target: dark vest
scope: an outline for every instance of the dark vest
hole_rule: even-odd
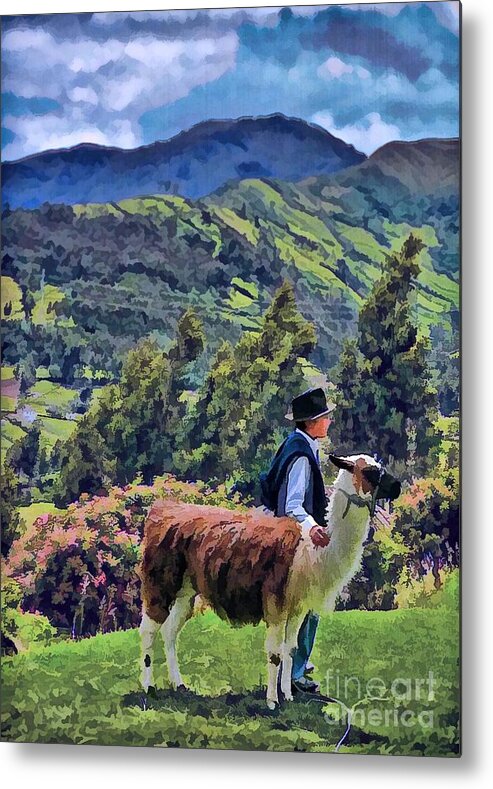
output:
[[[280,446],[273,460],[268,472],[261,475],[262,503],[269,509],[273,510],[276,516],[285,514],[284,508],[286,489],[286,477],[291,464],[299,457],[305,457],[309,460],[311,470],[310,481],[303,504],[306,511],[321,525],[327,525],[325,520],[327,501],[322,475],[315,457],[308,442],[300,433],[293,431]]]

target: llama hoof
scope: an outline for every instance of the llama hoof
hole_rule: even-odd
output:
[[[151,685],[149,685],[146,691],[146,696],[149,697],[154,697],[158,694],[157,693],[155,686]]]
[[[185,684],[183,683],[181,683],[177,685],[175,689],[178,691],[183,691],[187,690],[187,688]]]
[[[268,699],[267,701],[267,705],[268,709],[273,711],[274,710],[277,708],[278,704],[276,701]]]
[[[292,702],[293,700],[293,695],[290,690],[290,692],[289,693],[285,693],[284,696],[284,700],[287,702]]]

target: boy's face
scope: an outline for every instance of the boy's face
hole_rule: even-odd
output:
[[[328,430],[332,420],[329,414],[327,414],[322,416],[308,422],[306,426],[306,431],[314,438],[323,438],[327,436]]]

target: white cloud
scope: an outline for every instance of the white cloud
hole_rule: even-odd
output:
[[[320,126],[330,132],[333,127],[334,129],[334,119],[332,114],[328,110],[324,110],[314,114],[310,119],[310,121]]]
[[[390,141],[401,139],[400,129],[394,125],[385,123],[378,112],[371,112],[355,124],[336,128],[332,114],[328,111],[323,111],[314,114],[310,120],[324,128],[335,136],[354,146],[358,150],[368,154]]]
[[[4,148],[4,158],[18,158],[51,148],[86,142],[97,142],[128,147],[142,143],[142,131],[138,120],[145,111],[166,105],[186,96],[196,87],[217,79],[234,66],[238,44],[237,34],[230,30],[213,38],[210,31],[196,31],[196,38],[175,37],[171,39],[139,34],[125,41],[112,37],[103,42],[89,38],[57,40],[47,32],[19,29],[8,31],[5,36],[3,56],[4,65],[3,89],[25,98],[40,96],[57,100],[63,109],[53,114],[37,116],[27,115],[9,123],[17,138]]]
[[[430,3],[430,7],[432,8],[439,22],[445,27],[458,36],[459,28],[460,3],[451,1],[453,2]]]
[[[144,93],[150,88],[150,80],[142,77],[133,76],[124,80],[113,80],[106,83],[105,90],[102,99],[102,104],[107,110],[119,112],[126,109]]]
[[[139,142],[132,130],[130,122],[123,120],[117,120],[109,124],[105,132],[96,126],[77,124],[77,111],[70,118],[62,117],[58,114],[52,113],[42,116],[29,116],[21,117],[7,116],[4,120],[4,126],[15,133],[23,141],[22,146],[15,140],[5,147],[4,155],[6,159],[14,159],[24,154],[24,150],[39,150],[38,141],[41,136],[43,140],[43,150],[71,147],[82,142],[126,148],[132,148],[137,146]]]
[[[317,71],[320,76],[327,78],[340,78],[345,74],[349,74],[353,73],[353,66],[345,63],[340,59],[336,57],[331,57],[321,65]]]
[[[332,56],[317,68],[317,74],[324,79],[339,79],[347,74],[355,74],[361,79],[368,79],[371,75],[369,71],[363,67],[359,66],[354,66],[341,60],[339,57]]]
[[[88,103],[94,105],[98,105],[98,97],[96,93],[92,88],[88,87],[76,87],[67,93],[69,99],[75,103],[81,102]]]
[[[320,6],[299,5],[295,6],[290,6],[291,10],[295,16],[311,16],[329,7],[330,6]]]
[[[184,40],[160,40],[149,37],[145,37],[132,40],[125,46],[125,54],[137,61],[148,67],[168,66],[170,64],[185,51],[187,44]]]
[[[64,55],[63,62],[66,63],[71,71],[76,72],[95,73],[106,64],[117,61],[123,56],[125,49],[125,43],[111,38],[103,43],[97,42],[91,39],[81,39],[76,41],[72,41],[56,44]]]
[[[49,48],[53,46],[55,42],[50,34],[42,30],[20,29],[8,30],[2,37],[2,48],[4,52],[12,52],[25,51],[31,49],[36,49]]]

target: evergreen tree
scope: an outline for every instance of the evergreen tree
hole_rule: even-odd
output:
[[[67,502],[77,498],[83,491],[92,493],[109,483],[127,484],[140,472],[147,483],[155,476],[173,468],[173,455],[186,410],[186,403],[182,397],[186,382],[187,367],[204,349],[204,336],[202,325],[193,310],[188,310],[178,321],[176,339],[167,352],[160,350],[155,340],[144,338],[125,358],[119,383],[105,387],[96,404],[84,415],[72,436],[60,451],[61,469],[57,501]]]
[[[107,449],[103,440],[95,425],[93,416],[89,413],[82,418],[76,430],[63,445],[60,451],[61,466],[59,479],[55,487],[54,500],[55,506],[64,507],[79,497],[81,493],[95,494],[108,483],[111,472],[111,465],[107,457]]]
[[[287,425],[284,418],[294,392],[300,391],[303,386],[303,374],[299,359],[308,357],[317,341],[314,328],[298,311],[292,285],[285,281],[275,295],[272,303],[266,312],[259,333],[246,332],[234,348],[228,343],[224,343],[217,352],[188,425],[190,454],[181,456],[181,466],[183,473],[207,480],[234,477],[252,492],[260,470],[268,463]]]
[[[25,434],[19,439],[13,442],[6,454],[6,464],[12,468],[15,474],[20,476],[20,479],[24,487],[28,487],[39,474],[40,433],[41,433],[39,420],[35,420],[30,426]]]
[[[412,295],[420,269],[417,258],[423,246],[422,242],[411,234],[405,242],[400,252],[389,256],[384,273],[375,283],[359,315],[357,346],[347,342],[335,377],[342,406],[336,413],[337,421],[333,435],[346,449],[351,442],[353,449],[375,452],[389,460],[409,460],[410,442],[414,435],[414,451],[418,459],[426,458],[437,441],[433,426],[437,411],[436,395],[431,385],[427,360],[428,342],[423,338],[418,338],[416,325],[412,318]]]
[[[17,508],[20,502],[20,481],[13,468],[7,462],[2,469],[2,483],[0,487],[0,512],[1,534],[1,556],[6,557],[14,540],[20,536],[20,522]]]
[[[365,450],[367,443],[367,431],[365,423],[365,402],[361,379],[363,359],[357,345],[357,341],[353,339],[345,341],[336,373],[337,389],[337,409],[335,413],[335,420],[330,432],[331,442],[336,452],[342,454],[347,454]]]
[[[447,330],[443,325],[431,327],[430,336],[432,344],[432,350],[430,354],[430,362],[432,366],[433,382],[438,391],[440,410],[442,414],[448,416],[457,412],[459,408],[460,382],[459,338],[454,330]]]
[[[235,369],[235,359],[233,346],[228,341],[224,341],[213,358],[209,372],[199,394],[199,398],[183,427],[183,436],[178,450],[175,455],[175,466],[182,477],[186,478],[190,476],[210,480],[216,477],[219,469],[229,459],[233,465],[237,464],[237,453],[235,445],[224,446],[224,436],[228,429],[231,407],[237,398],[237,383]]]

